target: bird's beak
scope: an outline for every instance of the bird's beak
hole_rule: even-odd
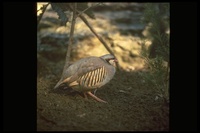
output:
[[[118,60],[116,59],[114,59],[114,62],[118,63]]]

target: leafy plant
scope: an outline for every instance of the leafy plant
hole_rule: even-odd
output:
[[[169,29],[169,21],[168,19],[164,19],[164,16],[168,15],[169,9],[169,4],[167,3],[158,4],[151,3],[149,3],[145,5],[144,18],[143,22],[148,23],[150,23],[149,30],[149,35],[145,38],[143,38],[143,40],[141,44],[142,46],[141,57],[145,60],[145,64],[147,65],[149,72],[141,75],[143,79],[144,80],[145,80],[147,85],[156,91],[158,96],[164,99],[164,101],[168,103],[169,101],[169,72],[170,68],[169,61],[170,63],[169,56],[169,35],[165,33],[168,27]],[[151,47],[146,48],[146,40],[148,40],[151,39],[152,41]]]
[[[68,23],[69,17],[68,19],[65,13],[65,11],[69,11],[72,12],[71,8],[69,7],[71,7],[73,3],[51,3],[52,9],[57,12],[57,13],[59,17],[60,20],[61,18],[61,25],[66,25],[67,21]],[[77,10],[82,12],[83,11],[86,9],[89,9],[88,4],[89,3],[77,3]],[[90,10],[86,10],[84,13],[88,15],[90,18],[95,19],[95,16],[92,10],[92,7]]]
[[[146,5],[145,3],[144,17],[143,22],[149,24],[149,34],[148,38],[151,38],[152,40],[152,44],[149,50],[149,57],[151,58],[155,58],[158,54],[158,56],[162,56],[165,61],[169,62],[169,49],[170,45],[169,40],[169,34],[166,33],[169,28],[169,3],[147,3]]]

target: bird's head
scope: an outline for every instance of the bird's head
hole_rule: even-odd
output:
[[[117,67],[116,66],[116,63],[118,63],[118,60],[115,58],[116,57],[110,54],[107,54],[100,57],[101,58],[103,59],[113,66]]]

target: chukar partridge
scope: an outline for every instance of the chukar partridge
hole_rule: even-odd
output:
[[[70,87],[77,91],[82,92],[83,92],[86,97],[86,93],[87,94],[92,97],[96,100],[100,102],[105,102],[106,104],[106,101],[102,100],[90,92],[101,87],[110,81],[113,77],[116,71],[115,67],[116,65],[117,60],[114,56],[110,54],[107,54],[100,57],[96,57],[94,56],[81,59],[74,63],[69,66],[63,73],[61,78],[54,88],[55,89],[63,85],[69,87]]]

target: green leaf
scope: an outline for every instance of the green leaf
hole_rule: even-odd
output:
[[[67,23],[69,19],[68,18],[64,12],[65,11],[69,10],[68,9],[68,5],[67,4],[57,3],[51,3],[52,9],[57,12],[57,13],[59,17],[60,20],[61,18],[61,24],[62,26],[66,26],[66,22]]]

